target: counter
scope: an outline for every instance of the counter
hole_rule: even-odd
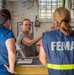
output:
[[[29,60],[29,62],[27,63],[20,63],[16,65],[16,69],[17,75],[48,75],[47,68],[41,64],[41,62],[37,59],[33,59],[33,62],[32,60]],[[30,64],[30,61],[32,62]],[[28,60],[25,60],[27,61],[28,61]]]

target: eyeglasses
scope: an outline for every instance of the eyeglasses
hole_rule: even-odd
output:
[[[8,19],[11,21],[13,21],[13,19]]]
[[[12,18],[11,20],[13,20]]]
[[[13,19],[9,20],[12,22],[13,22]]]

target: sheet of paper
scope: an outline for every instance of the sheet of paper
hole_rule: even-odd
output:
[[[17,64],[26,64],[24,63],[29,64],[27,63],[31,64],[33,60],[34,59],[22,59],[24,60],[20,59],[17,61]]]

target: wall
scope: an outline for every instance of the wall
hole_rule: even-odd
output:
[[[32,2],[29,3],[29,5],[30,8],[29,9],[25,8],[21,8],[18,4],[18,2],[16,1],[12,2],[14,1],[9,1],[11,2],[7,2],[6,8],[7,8],[11,11],[12,15],[13,21],[11,25],[11,29],[12,29],[14,33],[16,38],[17,38],[17,23],[22,21],[24,18],[28,18],[29,19],[33,22],[34,30],[34,38],[35,38],[41,34],[43,30],[45,30],[49,28],[50,30],[51,24],[49,23],[42,23],[41,22],[40,27],[36,28],[34,25],[35,21],[35,13],[34,6],[31,7],[30,6],[32,5]]]
[[[7,2],[6,8],[8,8],[11,12],[12,14],[13,21],[11,25],[11,28],[12,29],[15,35],[16,38],[17,38],[17,23],[20,22],[24,19],[26,18],[30,19],[33,22],[33,26],[34,26],[34,38],[38,37],[42,33],[42,31],[46,30],[46,29],[49,29],[49,31],[52,24],[51,23],[42,23],[40,24],[40,27],[37,28],[34,26],[34,23],[35,23],[35,16],[37,15],[35,14],[35,9],[34,9],[34,6],[32,6],[32,2],[30,2],[28,7],[31,7],[28,9],[27,8],[21,8],[18,4],[18,2],[16,1],[13,2],[13,1],[9,1],[9,2]],[[71,25],[73,25],[73,23]],[[31,6],[32,6],[32,7]]]

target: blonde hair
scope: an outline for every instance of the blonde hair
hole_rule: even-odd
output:
[[[60,25],[60,29],[62,33],[63,32],[65,35],[69,36],[70,35],[72,31],[70,26],[69,23],[71,22],[71,18],[70,13],[67,9],[63,7],[60,7],[56,9],[53,14],[53,17],[56,22],[57,27],[59,25]]]
[[[53,23],[51,27],[51,30],[55,30],[56,26],[54,23]]]

